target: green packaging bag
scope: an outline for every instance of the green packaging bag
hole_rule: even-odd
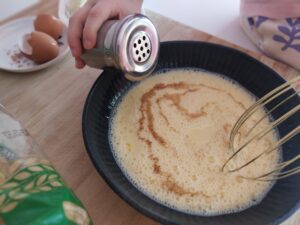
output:
[[[71,189],[66,186],[57,172],[45,158],[26,130],[0,105],[0,225],[93,225],[88,214],[79,200],[74,194]]]

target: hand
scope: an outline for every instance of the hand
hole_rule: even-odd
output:
[[[112,18],[117,19],[121,19],[129,14],[136,13],[140,12],[143,0],[88,0],[70,19],[69,23],[68,36],[68,40],[69,44],[72,54],[75,59],[75,64],[78,69],[83,68],[85,65],[84,61],[79,57],[82,53],[83,49],[90,49],[94,47],[96,43],[96,38],[97,32],[103,23],[107,20]]]

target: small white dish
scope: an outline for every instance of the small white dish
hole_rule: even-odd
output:
[[[59,54],[56,58],[52,60],[42,64],[38,64],[29,59],[21,53],[18,47],[18,42],[21,37],[25,34],[34,31],[33,20],[34,22],[35,17],[27,17],[12,21],[0,27],[0,69],[13,72],[30,72],[40,70],[44,68],[48,67],[62,60],[70,50],[68,45],[67,36],[67,27],[65,24],[62,37],[58,39],[59,49]]]

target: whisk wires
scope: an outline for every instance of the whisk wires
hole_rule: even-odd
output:
[[[240,170],[257,160],[264,155],[268,154],[274,151],[279,149],[281,146],[299,133],[300,133],[300,126],[298,126],[291,131],[279,140],[273,145],[269,148],[265,150],[247,162],[233,169],[229,169],[227,168],[230,161],[237,157],[239,153],[247,147],[247,146],[255,141],[259,141],[266,135],[271,132],[274,128],[278,126],[300,110],[300,104],[294,107],[274,121],[272,121],[268,127],[260,131],[252,137],[247,139],[241,146],[236,149],[234,145],[235,145],[235,139],[236,139],[240,129],[243,125],[254,113],[263,108],[266,104],[270,103],[274,100],[281,96],[289,90],[293,89],[293,85],[300,81],[300,76],[297,77],[281,85],[265,95],[254,104],[247,109],[240,117],[234,126],[232,130],[230,135],[229,146],[233,153],[224,164],[221,171],[231,172],[235,172]],[[300,159],[300,154],[292,159],[278,164],[275,169],[269,172],[256,177],[251,177],[241,176],[244,178],[258,180],[274,180],[281,179],[286,177],[300,172],[300,167],[298,167],[282,172],[282,170],[296,161]],[[272,112],[273,112],[289,100],[298,94],[300,91],[295,91],[290,94],[274,106],[255,123],[245,134],[245,138],[247,138],[263,120],[269,117]]]

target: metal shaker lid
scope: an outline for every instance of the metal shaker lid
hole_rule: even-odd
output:
[[[140,14],[134,14],[128,16],[122,20],[117,37],[115,44],[116,54],[120,69],[125,72],[127,77],[132,80],[137,80],[141,79],[151,73],[155,67],[157,62],[159,50],[159,45],[160,43],[158,34],[156,29],[152,22],[145,16]]]

